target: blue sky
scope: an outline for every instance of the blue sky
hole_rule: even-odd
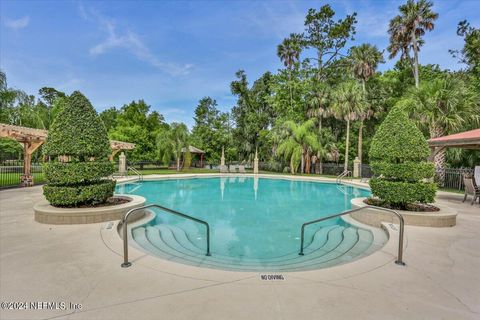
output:
[[[36,93],[40,87],[50,86],[69,93],[75,90],[83,91],[99,112],[110,106],[120,107],[125,103],[142,98],[169,121],[182,121],[191,126],[193,113],[199,99],[209,95],[218,101],[220,110],[229,110],[235,103],[235,97],[231,97],[229,85],[238,69],[245,69],[251,83],[265,71],[275,72],[281,65],[276,55],[276,47],[290,32],[303,32],[303,21],[308,8],[318,8],[328,1],[83,1],[17,1],[1,0],[0,5],[0,68],[6,72],[9,86],[22,89],[31,94]],[[438,63],[442,68],[457,69],[462,67],[449,55],[448,50],[462,48],[462,39],[456,35],[456,24],[466,18],[476,27],[480,26],[480,0],[464,1],[436,1],[433,9],[440,14],[435,30],[425,37],[426,43],[420,55],[420,63]],[[355,11],[359,14],[356,39],[351,45],[369,42],[384,50],[388,44],[387,26],[389,19],[396,15],[398,6],[402,1],[329,1],[340,17]],[[380,69],[390,68],[396,61],[388,61]]]

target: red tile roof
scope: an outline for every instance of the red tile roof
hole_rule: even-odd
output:
[[[427,140],[430,142],[436,142],[445,141],[445,142],[453,140],[471,140],[480,139],[480,129],[476,129],[468,131],[467,131],[460,133],[450,135],[431,139]]]

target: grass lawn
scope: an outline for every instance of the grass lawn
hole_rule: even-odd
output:
[[[20,184],[20,177],[23,173],[1,173],[0,176],[0,188],[7,187],[16,186]],[[34,181],[34,184],[44,183],[43,173],[32,173]]]

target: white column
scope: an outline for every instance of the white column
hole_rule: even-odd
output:
[[[254,162],[254,174],[258,174],[259,172],[259,166],[258,168],[259,164],[258,153],[258,148],[256,148]]]
[[[119,168],[118,168],[120,175],[125,176],[126,174],[127,169],[126,166],[126,157],[124,153],[125,152],[121,152],[120,156],[119,157]]]
[[[224,148],[222,145],[222,151],[221,160],[221,164],[219,165],[224,166],[225,166],[225,159],[224,152]]]
[[[358,178],[360,175],[360,170],[361,162],[357,156],[353,162],[353,176],[354,178]]]

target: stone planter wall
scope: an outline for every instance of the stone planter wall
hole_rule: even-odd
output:
[[[433,204],[441,209],[440,211],[434,212],[415,212],[399,210],[395,210],[403,216],[406,225],[422,226],[427,227],[451,227],[456,225],[456,221],[457,211],[451,208],[437,203]],[[381,227],[383,221],[384,222],[398,224],[399,222],[397,217],[392,213],[384,211],[372,209],[366,209],[361,211],[352,213],[351,216],[358,221],[376,227]],[[367,198],[355,198],[351,200],[352,209],[368,206],[362,201]]]
[[[46,200],[42,201],[34,206],[34,213],[35,221],[46,224],[82,224],[97,223],[109,221],[121,220],[126,213],[131,209],[143,206],[145,203],[145,198],[134,195],[116,195],[116,197],[120,197],[130,199],[131,201],[127,203],[117,205],[93,208],[60,208],[51,206]],[[142,211],[134,212],[129,221],[134,221],[144,216],[144,212]]]

